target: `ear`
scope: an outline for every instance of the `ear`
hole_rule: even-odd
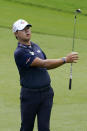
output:
[[[17,40],[18,40],[18,31],[14,32],[14,34]]]
[[[18,34],[18,31],[14,32],[14,34],[17,38]]]

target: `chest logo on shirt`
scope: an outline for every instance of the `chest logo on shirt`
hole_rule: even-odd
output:
[[[28,52],[32,55],[34,55],[34,52],[30,52],[32,51]]]
[[[37,53],[40,53],[42,51],[38,50],[37,49]]]

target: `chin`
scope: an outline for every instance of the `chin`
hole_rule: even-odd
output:
[[[26,40],[30,40],[30,37],[27,37]]]
[[[27,39],[23,40],[27,42],[31,40],[28,38]]]

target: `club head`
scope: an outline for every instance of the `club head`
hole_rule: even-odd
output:
[[[82,10],[78,9],[77,8],[76,13],[81,13],[81,11]]]

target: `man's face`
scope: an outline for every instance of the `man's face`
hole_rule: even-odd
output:
[[[26,26],[23,30],[19,31],[18,30],[15,34],[17,38],[19,41],[23,41],[28,42],[30,40],[31,36],[31,31],[29,26]]]

